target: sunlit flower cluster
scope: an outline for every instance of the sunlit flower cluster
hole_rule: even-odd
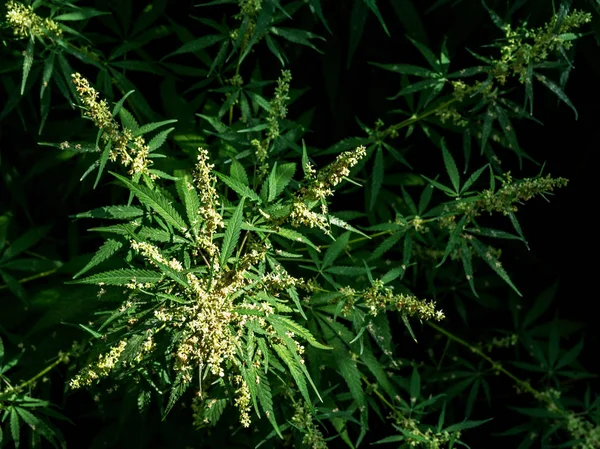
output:
[[[101,140],[105,143],[111,142],[109,158],[113,162],[120,158],[120,164],[129,169],[129,175],[140,174],[145,174],[155,179],[155,175],[149,172],[149,166],[153,163],[149,158],[149,149],[142,136],[134,136],[131,130],[125,128],[123,131],[113,117],[106,100],[99,100],[99,94],[94,88],[90,86],[89,82],[78,73],[73,73],[72,79],[84,109],[84,114],[92,119],[94,123],[102,132]]]
[[[63,32],[59,25],[51,19],[38,16],[31,5],[24,5],[13,0],[9,0],[6,4],[6,19],[8,23],[13,29],[15,35],[21,37],[28,37],[32,35],[37,36],[49,36],[47,37],[61,36]]]

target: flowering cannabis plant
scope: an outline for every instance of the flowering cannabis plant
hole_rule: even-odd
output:
[[[101,419],[117,421],[98,435],[92,447],[150,447],[154,434],[131,436],[132,425],[164,432],[165,447],[228,447],[236,442],[244,447],[356,447],[370,443],[437,449],[464,446],[491,423],[481,404],[495,402],[496,376],[502,374],[537,407],[514,400],[525,419],[503,433],[522,436],[520,446],[599,448],[600,401],[591,390],[569,392],[564,380],[592,378],[578,361],[584,341],[563,350],[559,341],[570,334],[556,322],[539,324],[553,296],[547,292],[522,311],[522,291],[503,255],[510,240],[528,244],[517,215],[522,204],[566,186],[568,181],[535,168],[533,176],[517,177],[536,163],[517,138],[518,120],[534,120],[534,88],[541,86],[577,113],[565,90],[578,31],[592,20],[591,12],[570,9],[566,0],[532,25],[519,21],[519,10],[532,1],[476,6],[501,33],[481,54],[460,49],[447,38],[434,53],[421,19],[449,2],[438,1],[426,11],[417,2],[357,0],[329,5],[322,1],[242,0],[203,2],[190,18],[170,9],[166,0],[152,1],[132,21],[133,2],[95,2],[99,10],[59,0],[24,3],[11,0],[5,4],[3,31],[13,50],[2,77],[7,97],[0,120],[29,116],[53,154],[32,164],[28,179],[69,162],[74,176],[57,173],[57,190],[77,197],[73,227],[92,222],[91,235],[80,239],[94,253],[78,256],[79,242],[65,261],[47,247],[49,227],[36,227],[10,240],[12,213],[0,213],[0,274],[7,290],[40,317],[23,340],[44,332],[44,369],[19,368],[22,360],[35,360],[36,345],[19,343],[20,316],[0,322],[0,447],[25,445],[40,447],[43,439],[55,447],[66,446],[64,419],[52,406],[57,380],[48,376],[60,365],[60,393],[69,398],[93,397]],[[313,75],[305,61],[340,44],[316,33],[338,35],[347,11],[350,31],[345,64],[352,67],[371,13],[377,27],[370,30],[403,42],[408,60],[378,62],[401,54],[374,50],[370,62],[386,89],[399,82],[391,112],[368,126],[358,117],[357,135],[332,144],[309,133],[316,121],[301,80]],[[480,308],[491,310],[494,330],[470,338],[448,328],[454,323],[472,324]],[[336,101],[341,61],[325,57],[327,93],[332,106]],[[27,292],[21,283],[56,275],[56,286]],[[500,302],[513,318],[512,323],[496,324]],[[12,272],[26,269],[36,274],[19,282]],[[461,57],[479,60],[476,66],[453,65]],[[495,351],[512,352],[506,365],[497,361]],[[1,166],[4,179],[14,182],[18,173]],[[414,154],[406,141],[438,156]],[[58,134],[60,114],[68,114],[68,124]],[[83,120],[73,120],[72,108],[80,108]],[[50,94],[56,89],[66,101],[63,105]]]

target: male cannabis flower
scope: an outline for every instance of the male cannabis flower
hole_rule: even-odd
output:
[[[24,5],[13,0],[9,0],[6,5],[7,10],[6,17],[8,23],[13,29],[15,35],[21,37],[28,37],[32,35],[37,36],[62,36],[62,30],[56,22],[48,18],[43,18],[34,13],[34,8],[30,5]]]
[[[124,167],[129,168],[129,175],[144,174],[155,180],[155,175],[149,172],[148,167],[153,163],[149,158],[149,148],[141,136],[133,136],[133,132],[125,127],[122,131],[119,125],[114,119],[106,101],[98,99],[99,95],[95,89],[90,86],[89,82],[78,73],[73,73],[72,79],[84,108],[84,115],[90,117],[94,123],[102,132],[101,140],[107,144],[112,143],[109,157],[114,163],[118,158]]]

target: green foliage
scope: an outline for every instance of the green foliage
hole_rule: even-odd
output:
[[[531,16],[519,10],[535,1],[473,3],[466,8],[500,30],[466,50],[444,31],[429,29],[428,15],[458,7],[461,2],[437,1],[427,8],[411,0],[338,2],[262,0],[220,0],[201,3],[195,10],[174,11],[166,0],[152,1],[140,11],[134,1],[96,2],[97,9],[59,0],[22,3],[11,0],[2,9],[2,102],[0,130],[46,146],[0,158],[1,181],[11,195],[0,203],[0,274],[7,297],[0,302],[0,447],[79,447],[158,447],[153,432],[159,428],[166,447],[187,447],[200,441],[211,447],[260,447],[355,447],[378,444],[437,449],[472,445],[483,432],[501,434],[520,447],[599,448],[600,401],[592,386],[594,377],[579,361],[586,348],[578,326],[557,316],[545,320],[555,292],[549,289],[532,303],[503,254],[512,240],[529,246],[516,213],[523,204],[567,185],[567,180],[545,175],[516,133],[523,118],[535,121],[533,104],[556,99],[578,113],[565,91],[575,46],[593,15],[562,2],[554,12],[541,9]],[[376,93],[391,96],[378,109],[373,127],[356,117],[356,136],[320,140],[310,133],[319,126],[307,80],[307,61],[322,57],[328,101],[335,107],[344,72],[351,77],[370,38],[400,45],[402,52],[369,51],[370,69],[385,81]],[[65,416],[87,392],[98,404],[93,418],[107,428],[85,443],[79,443],[52,402],[65,404]],[[32,184],[51,193],[48,207],[33,199]],[[485,312],[492,323],[481,334],[469,328]],[[523,418],[491,421],[507,405]],[[505,402],[506,384],[525,394]],[[131,436],[131,427],[150,429],[136,440]]]

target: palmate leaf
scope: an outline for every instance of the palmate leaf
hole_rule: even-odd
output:
[[[278,165],[276,162],[268,178],[268,202],[273,201],[287,186],[291,181],[294,175],[296,168],[296,163],[289,163]]]
[[[303,243],[316,250],[316,251],[320,251],[318,247],[311,242],[307,237],[297,231],[285,228],[279,228],[276,232],[276,234],[293,241]]]
[[[136,185],[128,179],[115,173],[111,172],[115,177],[125,184],[134,195],[145,205],[153,210],[170,224],[180,231],[184,232],[188,227],[183,219],[171,204],[168,199],[159,192],[142,185]]]
[[[136,283],[157,283],[163,279],[163,274],[160,272],[141,269],[120,269],[101,273],[77,280],[68,282],[74,284],[91,284],[122,285],[126,285],[135,280]]]
[[[215,171],[214,174],[229,187],[237,193],[241,197],[247,197],[252,200],[262,205],[262,200],[260,196],[253,190],[249,187],[234,179],[228,176]]]
[[[245,197],[242,197],[232,216],[227,225],[222,243],[220,260],[221,266],[225,266],[229,258],[231,257],[239,239],[243,220],[243,212]]]
[[[123,243],[119,241],[112,239],[108,239],[100,248],[84,268],[74,275],[73,278],[77,278],[82,274],[106,260],[116,253],[123,245]]]

